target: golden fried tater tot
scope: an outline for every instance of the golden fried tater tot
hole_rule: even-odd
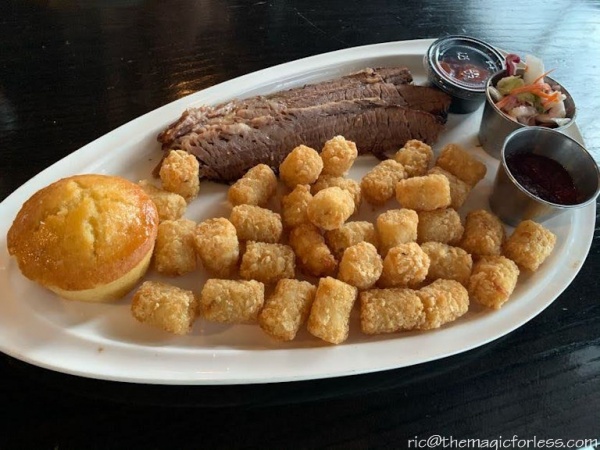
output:
[[[418,215],[416,211],[408,209],[396,209],[387,211],[377,216],[376,225],[379,237],[381,255],[385,257],[390,248],[397,246],[397,245],[417,241],[418,232]]]
[[[468,290],[472,300],[489,308],[498,309],[508,300],[514,289],[517,283],[519,272],[517,265],[511,260],[503,256],[487,256],[480,259],[475,265],[468,283]]]
[[[289,242],[297,257],[301,269],[308,274],[319,277],[333,274],[337,267],[337,262],[326,244],[324,238],[317,227],[311,224],[302,224],[290,231]]]
[[[556,241],[556,236],[542,225],[530,220],[526,220],[519,223],[512,234],[507,240],[503,249],[504,255],[516,262],[518,266],[524,270],[535,272],[539,267],[553,251]]]
[[[189,333],[197,314],[198,303],[193,293],[165,283],[150,281],[145,281],[134,294],[131,306],[132,315],[141,323],[145,323],[171,333],[182,335]]]
[[[427,276],[427,280],[446,279],[454,280],[459,282],[465,286],[467,286],[472,269],[473,263],[471,255],[461,248],[437,242],[426,242],[421,245],[422,250],[430,257],[430,264]]]
[[[435,166],[428,171],[429,174],[439,174],[444,176],[449,180],[451,203],[450,205],[453,209],[457,210],[463,205],[471,191],[471,186],[454,175],[438,166]]]
[[[396,183],[407,176],[403,166],[399,163],[392,159],[388,159],[378,164],[372,169],[362,178],[360,186],[362,195],[368,203],[375,205],[381,205],[385,203],[394,196]]]
[[[199,163],[195,156],[183,150],[171,150],[162,162],[159,172],[163,190],[176,193],[185,198],[188,203],[199,194]]]
[[[138,183],[150,197],[154,203],[156,205],[160,221],[169,220],[176,220],[182,217],[185,213],[187,205],[185,198],[178,194],[164,190],[155,186],[147,180],[142,180]]]
[[[239,243],[236,230],[232,223],[225,218],[214,218],[203,221],[196,227],[194,237],[195,250],[206,270],[213,275],[221,277],[227,277],[234,273],[239,257]]]
[[[414,290],[410,289],[396,288],[388,289],[371,289],[360,293],[360,311],[361,329],[364,334],[380,334],[413,329],[419,325],[423,317],[423,305],[419,297]]]
[[[338,187],[347,191],[352,195],[355,206],[355,213],[359,210],[362,201],[361,188],[359,183],[352,179],[338,176],[326,175],[321,175],[311,188],[311,193],[315,195],[322,190],[331,187]]]
[[[267,164],[258,164],[247,171],[245,175],[234,183],[228,190],[228,200],[233,205],[247,204],[264,207],[275,193],[277,186],[277,179],[272,169]]]
[[[326,142],[321,152],[321,157],[323,161],[323,174],[337,176],[342,176],[346,174],[354,162],[358,155],[356,144],[354,142],[346,140],[343,136],[336,136]]]
[[[460,247],[475,256],[488,256],[500,254],[505,237],[505,230],[503,225],[499,218],[487,210],[480,209],[469,212],[466,217],[463,236],[459,244]]]
[[[283,341],[290,341],[294,339],[299,329],[305,322],[308,317],[315,295],[317,287],[308,282],[291,279],[281,279],[277,284],[274,293],[266,300],[265,305],[259,315],[259,323],[261,328],[273,338]]]
[[[279,174],[281,179],[288,187],[293,188],[298,184],[311,184],[315,182],[323,170],[323,162],[319,153],[315,150],[304,145],[300,145],[292,150],[287,156],[281,164],[279,168]]]
[[[338,279],[358,288],[359,289],[369,289],[375,284],[381,275],[383,267],[382,260],[375,247],[371,244],[367,242],[361,242],[346,249],[344,252],[339,265]]]
[[[448,179],[442,175],[436,174],[428,175],[409,178],[399,181],[396,186],[396,198],[401,205],[405,208],[421,211],[428,211],[449,206],[451,201],[450,192],[450,187]]]
[[[444,208],[431,211],[422,211],[418,212],[418,235],[417,242],[421,243],[432,241],[450,244],[455,244],[459,242],[464,232],[464,228],[459,215],[453,208]]]
[[[310,186],[298,184],[290,193],[282,197],[281,202],[281,215],[283,224],[286,228],[290,229],[304,223],[308,223],[307,208],[309,203],[313,197],[310,191]]]
[[[406,173],[406,177],[424,176],[426,173],[433,159],[433,152],[430,146],[418,140],[414,139],[406,142],[404,146],[394,155],[394,160],[403,165]]]
[[[199,302],[201,315],[208,321],[231,324],[246,323],[252,323],[257,321],[258,315],[264,303],[264,284],[254,280],[245,281],[216,279],[208,279],[202,289]]]
[[[339,229],[352,214],[355,208],[354,202],[352,196],[347,191],[337,187],[332,187],[321,190],[317,193],[308,204],[307,209],[307,214],[310,222],[322,229],[327,230]]]
[[[286,278],[293,278],[295,274],[295,255],[291,247],[281,244],[276,244],[248,241],[246,247],[240,266],[240,276],[245,279],[253,279],[268,284],[275,283],[281,279]]]
[[[187,219],[179,219],[175,221],[165,220],[159,224],[156,242],[153,257],[153,263],[154,267],[159,273],[171,276],[178,276],[195,270],[197,266],[197,262],[194,244],[194,236],[196,227],[196,223]]]
[[[416,329],[427,330],[434,329],[453,321],[463,315],[468,311],[469,303],[469,296],[466,288],[458,282],[453,280],[446,280],[438,279],[429,285],[420,289],[416,292],[423,304],[423,319]]]
[[[357,289],[350,285],[330,277],[320,279],[310,313],[307,326],[309,332],[316,337],[333,344],[339,344],[343,342],[347,339],[349,332],[350,313],[357,296]]]
[[[378,284],[382,287],[413,287],[418,285],[426,279],[430,263],[429,257],[421,248],[417,243],[411,242],[392,247],[388,252],[383,262],[383,270]]]
[[[339,229],[327,231],[325,237],[327,244],[336,257],[340,258],[345,250],[349,247],[364,241],[370,243],[377,248],[379,247],[379,240],[373,224],[366,221],[354,221],[352,222],[347,222]]]
[[[487,171],[486,165],[456,144],[448,144],[441,151],[436,161],[436,165],[449,172],[468,184],[472,187],[476,185],[480,180],[484,178]]]
[[[271,243],[275,243],[280,240],[282,233],[282,224],[280,215],[268,209],[252,205],[238,205],[233,208],[229,219],[236,229],[237,235],[239,240],[244,241],[248,240]]]

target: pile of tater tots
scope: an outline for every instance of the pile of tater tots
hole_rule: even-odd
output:
[[[229,324],[257,323],[267,334],[278,340],[291,341],[304,324],[311,335],[336,345],[348,339],[351,313],[358,303],[361,332],[368,334],[435,329],[459,318],[468,311],[470,301],[497,310],[510,299],[521,271],[535,272],[552,251],[557,237],[537,222],[522,221],[508,238],[501,220],[485,209],[458,212],[474,187],[484,178],[487,166],[456,144],[446,145],[435,160],[431,147],[417,140],[410,140],[392,158],[380,162],[359,181],[345,177],[359,154],[355,144],[338,135],[326,142],[320,152],[303,145],[296,147],[279,166],[279,180],[269,165],[256,165],[229,188],[227,197],[231,207],[229,217],[212,218],[199,223],[183,218],[187,204],[199,194],[198,161],[185,151],[170,151],[160,169],[161,188],[147,181],[139,182],[157,205],[161,221],[153,256],[153,267],[160,275],[177,276],[197,270],[200,264],[210,277],[197,293],[164,282],[146,281],[134,294],[131,311],[137,320],[176,334],[187,334],[198,316],[207,321]],[[351,220],[363,202],[386,209],[372,222]],[[280,181],[286,193],[278,195]]]

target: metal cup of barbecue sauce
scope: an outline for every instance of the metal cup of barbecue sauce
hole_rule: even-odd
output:
[[[466,36],[455,35],[441,38],[433,42],[424,57],[424,65],[428,75],[429,82],[452,97],[452,101],[448,112],[461,114],[470,113],[478,109],[484,102],[487,82],[491,75],[504,69],[504,57],[499,51],[489,44],[478,39]]]
[[[532,126],[519,129],[508,135],[501,151],[501,158],[489,202],[492,210],[502,221],[509,225],[515,226],[522,220],[530,219],[541,222],[564,212],[583,207],[595,201],[600,189],[600,174],[597,164],[585,148],[569,136],[550,128]]]

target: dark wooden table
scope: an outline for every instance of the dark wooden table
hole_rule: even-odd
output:
[[[0,7],[0,201],[41,170],[89,142],[144,113],[193,92],[246,73],[310,55],[365,44],[457,34],[473,35],[512,51],[539,55],[571,92],[579,106],[577,122],[594,157],[600,160],[600,65],[600,4],[596,1],[449,2],[442,0],[375,1],[349,2],[206,0],[150,1],[132,0],[3,1]],[[456,356],[410,368],[337,379],[269,385],[217,387],[168,387],[125,384],[77,378],[34,367],[0,354],[0,448],[72,449],[141,448],[407,448],[409,438],[437,435],[458,438],[587,438],[600,437],[600,234],[596,233],[588,259],[571,286],[545,311],[524,326],[495,342]]]

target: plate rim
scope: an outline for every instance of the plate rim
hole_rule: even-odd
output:
[[[204,98],[218,96],[219,92],[234,89],[245,84],[258,88],[252,80],[285,78],[285,74],[289,75],[305,73],[296,67],[316,65],[312,70],[324,71],[326,67],[343,63],[348,64],[354,59],[368,59],[364,52],[372,52],[371,57],[421,55],[434,39],[418,39],[357,46],[307,57],[273,66],[238,77],[188,95],[155,109],[124,124],[87,144],[48,167],[23,184],[0,203],[0,216],[12,219],[24,201],[38,189],[56,180],[57,168],[71,165],[88,168],[101,167],[103,159],[97,159],[98,147],[127,142],[138,128],[147,135],[152,133],[144,124],[164,115],[162,123],[168,122],[167,117],[177,118],[184,109]],[[24,353],[7,341],[5,337],[0,337],[0,351],[25,362],[50,370],[88,378],[125,382],[170,385],[212,385],[284,382],[318,379],[368,373],[410,366],[441,359],[465,352],[484,345],[510,333],[528,322],[547,308],[571,283],[583,265],[591,247],[594,227],[582,242],[578,235],[578,250],[582,260],[563,280],[564,287],[548,296],[541,307],[530,307],[527,314],[508,327],[486,339],[461,346],[453,351],[414,358],[413,362],[399,365],[393,361],[373,367],[347,368],[343,370],[322,370],[317,373],[294,374],[285,372],[270,376],[239,377],[227,372],[216,377],[209,375],[199,375],[200,371],[177,373],[168,373],[166,377],[144,373],[116,373],[110,370],[104,372],[92,371],[64,365],[64,359],[59,358],[57,362],[49,361],[47,357],[41,359],[37,353]],[[348,343],[335,347],[318,347],[286,349],[255,350],[225,349],[233,357],[242,359],[255,352],[288,352],[292,350],[297,354],[322,348],[324,355],[349,352],[356,346],[377,351],[382,341]],[[595,202],[574,213],[571,219],[585,222],[595,218],[596,206]],[[96,353],[96,342],[89,343],[78,349],[72,347],[72,343],[68,339],[60,343],[72,357],[78,356],[78,351],[87,356],[91,345]],[[2,258],[7,257],[5,232],[0,233],[0,274],[2,271]],[[165,356],[151,347],[140,350],[147,356]],[[170,348],[175,357],[185,352]],[[430,331],[427,339],[435,339],[436,331]],[[408,338],[383,340],[387,344]],[[61,337],[69,334],[68,330],[61,329],[59,333]],[[8,228],[7,224],[0,223],[0,230]],[[0,313],[7,307],[0,302]],[[6,321],[1,313],[0,324]],[[474,332],[481,328],[481,324],[474,327]],[[546,286],[540,290],[544,292],[550,290]],[[574,124],[580,140],[579,128]],[[572,245],[566,253],[573,251]],[[208,349],[211,354],[216,349]]]

